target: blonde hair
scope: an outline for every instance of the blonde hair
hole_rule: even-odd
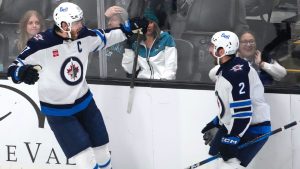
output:
[[[19,39],[17,44],[17,48],[20,53],[26,46],[27,42],[31,37],[27,32],[27,24],[31,16],[36,16],[38,19],[40,23],[40,31],[44,30],[45,25],[42,16],[37,11],[33,10],[28,10],[21,19],[19,25],[20,32]]]

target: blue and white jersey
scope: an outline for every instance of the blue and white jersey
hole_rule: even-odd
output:
[[[217,73],[217,79],[215,89],[215,93],[217,98],[219,109],[218,116],[221,124],[224,124],[228,131],[228,134],[242,137],[250,125],[261,123],[265,121],[270,121],[270,110],[269,105],[265,102],[264,95],[264,88],[258,75],[254,68],[251,67],[248,62],[238,57],[233,57],[228,61],[221,65]]]
[[[87,83],[85,79],[87,69],[89,53],[100,49],[105,48],[122,41],[126,39],[126,37],[120,29],[116,29],[106,32],[100,29],[91,30],[84,27],[80,32],[77,40],[64,39],[56,34],[53,29],[50,29],[37,35],[28,41],[27,46],[17,58],[10,66],[8,71],[14,82],[19,83],[19,82],[15,75],[18,69],[18,67],[27,64],[35,65],[37,64],[42,66],[42,70],[39,71],[38,90],[41,107],[42,112],[48,115],[64,116],[76,113],[84,109],[88,105],[92,98],[92,94],[89,90]]]

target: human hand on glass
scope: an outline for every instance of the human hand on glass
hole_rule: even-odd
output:
[[[104,15],[109,18],[113,16],[114,15],[118,14],[122,14],[122,13],[126,12],[124,8],[117,6],[112,6],[110,7],[106,10]]]
[[[261,65],[262,61],[261,52],[258,50],[257,49],[254,56],[255,58],[254,57],[255,61],[255,64],[259,66]]]

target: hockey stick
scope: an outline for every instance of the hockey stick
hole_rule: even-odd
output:
[[[257,137],[254,139],[239,146],[238,149],[242,149],[247,147],[251,145],[267,138],[270,137],[270,136],[278,133],[294,126],[298,124],[298,123],[299,122],[295,121],[293,122],[292,122],[283,126],[283,127],[277,129],[262,135]],[[221,155],[219,154],[216,155],[211,157],[200,162],[194,164],[184,169],[193,169],[205,164],[214,160],[221,157]]]
[[[132,75],[130,85],[129,97],[128,102],[127,109],[127,113],[131,113],[133,101],[134,95],[134,85],[136,73],[137,62],[138,60],[139,44],[141,40],[142,39],[140,33],[141,35],[141,30],[138,30],[137,33],[137,45],[135,51],[134,63],[133,64]]]
[[[300,73],[300,69],[286,69],[287,72],[294,73]]]

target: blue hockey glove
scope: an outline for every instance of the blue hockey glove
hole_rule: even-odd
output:
[[[238,146],[240,141],[240,137],[227,135],[221,138],[221,144],[219,148],[219,152],[224,161],[227,161],[228,159],[236,157],[236,156],[238,152]]]
[[[211,142],[214,138],[216,134],[221,126],[219,125],[219,121],[218,117],[215,117],[214,119],[203,128],[201,132],[205,135],[203,135],[204,142],[205,140],[205,145],[210,145]]]
[[[137,30],[141,30],[144,35],[147,31],[147,29],[149,22],[145,17],[141,18],[137,17],[134,18],[132,18],[125,22],[125,24],[121,24],[120,27],[123,32],[127,37],[131,37],[134,33],[137,33]]]
[[[39,79],[38,68],[34,66],[37,66],[35,65],[23,65],[25,66],[18,67],[15,72],[15,79],[21,82],[23,82],[30,85],[36,84],[34,83]]]

